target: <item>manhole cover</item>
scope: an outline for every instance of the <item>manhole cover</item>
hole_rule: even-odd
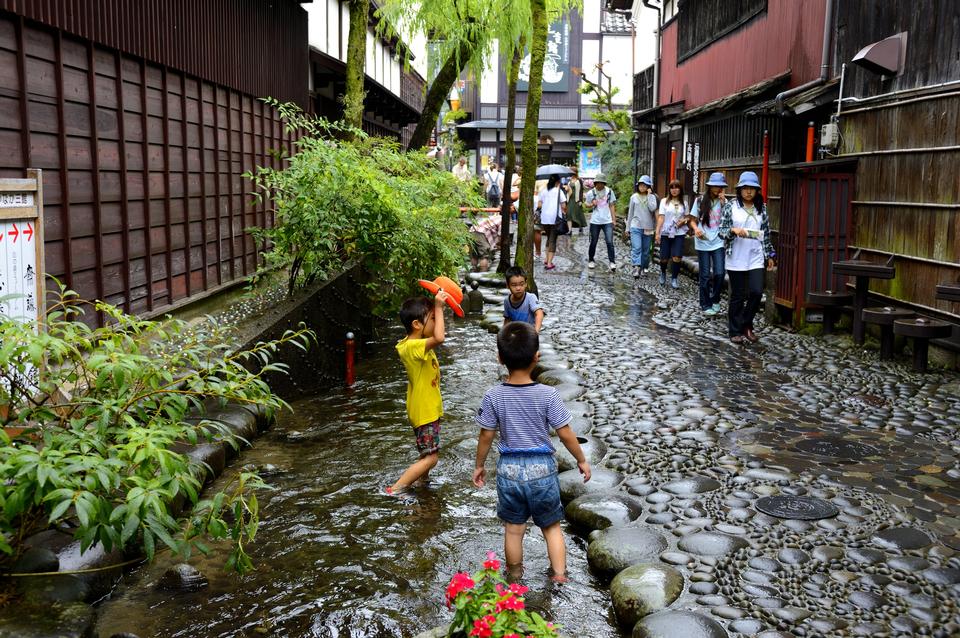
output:
[[[833,517],[839,513],[839,509],[828,501],[819,498],[800,496],[771,496],[758,499],[754,505],[757,510],[769,515],[780,518],[798,520],[815,520]]]
[[[794,448],[799,451],[819,456],[833,457],[849,459],[856,459],[878,455],[880,450],[870,445],[846,439],[829,437],[806,439],[796,444]]]

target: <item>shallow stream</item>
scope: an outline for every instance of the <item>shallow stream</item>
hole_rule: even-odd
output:
[[[260,494],[262,524],[255,542],[249,549],[258,570],[241,578],[223,571],[224,552],[189,560],[210,579],[210,586],[195,593],[171,593],[155,588],[160,575],[177,561],[169,553],[127,575],[109,600],[101,605],[97,632],[105,638],[123,630],[140,636],[189,637],[409,637],[449,621],[451,616],[443,604],[443,589],[456,570],[475,571],[491,549],[502,556],[502,529],[495,516],[496,487],[475,488],[470,481],[476,444],[473,414],[485,389],[498,381],[494,337],[471,322],[461,321],[448,327],[447,343],[440,354],[445,408],[440,465],[432,472],[430,485],[401,500],[380,493],[415,457],[412,433],[407,423],[404,404],[406,377],[392,346],[400,333],[387,334],[358,365],[356,386],[300,401],[216,482],[220,486],[245,463],[259,467],[274,490]],[[606,586],[588,570],[585,541],[566,530],[571,581],[561,586],[548,581],[546,551],[539,532],[533,527],[525,540],[527,605],[563,626],[567,636],[618,637]]]

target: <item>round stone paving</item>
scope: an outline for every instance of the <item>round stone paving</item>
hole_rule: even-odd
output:
[[[836,437],[821,437],[802,440],[793,447],[798,451],[818,456],[851,459],[857,459],[879,455],[881,450],[876,447],[857,441]]]
[[[754,505],[757,510],[769,515],[784,519],[801,520],[816,520],[834,517],[839,514],[839,509],[831,503],[825,500],[813,497],[799,496],[771,496],[758,499]]]

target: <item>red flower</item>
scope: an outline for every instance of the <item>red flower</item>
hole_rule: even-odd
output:
[[[458,595],[462,592],[473,588],[476,584],[468,574],[462,572],[454,575],[451,580],[446,590],[446,596],[447,606],[450,607]]]
[[[524,609],[524,604],[522,600],[512,595],[510,595],[497,603],[496,610],[498,613],[504,610],[520,610]]]
[[[501,565],[500,561],[496,559],[496,555],[493,551],[487,553],[488,560],[483,563],[484,568],[496,571],[499,570]]]
[[[489,638],[492,634],[492,630],[490,624],[496,620],[493,616],[485,616],[484,618],[474,621],[474,628],[470,633],[471,636],[476,636],[480,638]]]
[[[509,585],[509,591],[519,596],[521,596],[528,591],[528,587],[516,583]]]

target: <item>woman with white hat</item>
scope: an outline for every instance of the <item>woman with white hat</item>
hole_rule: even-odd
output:
[[[639,279],[640,274],[649,267],[651,250],[656,222],[656,213],[658,209],[657,197],[652,191],[653,182],[649,175],[642,175],[635,186],[635,190],[630,199],[625,233],[631,244],[631,257],[634,279]]]
[[[603,232],[607,250],[610,271],[616,270],[616,266],[613,237],[613,229],[616,224],[616,210],[615,203],[617,199],[612,190],[607,187],[607,180],[603,173],[599,173],[593,178],[594,187],[586,195],[584,206],[593,211],[590,220],[590,242],[588,250],[588,268],[593,269],[595,265],[594,258],[600,232]]]
[[[764,267],[771,271],[775,266],[775,254],[769,235],[769,223],[757,175],[751,171],[746,171],[741,174],[736,187],[736,198],[723,206],[719,235],[728,241],[726,264],[731,290],[729,306],[729,334],[731,341],[738,344],[757,341],[753,323],[761,304],[764,286]]]
[[[724,242],[719,233],[723,204],[727,203],[723,190],[727,185],[723,172],[714,172],[709,176],[704,193],[694,202],[691,212],[691,227],[694,233],[699,265],[699,301],[701,310],[705,315],[712,316],[717,314],[721,311],[720,303],[724,277]]]

